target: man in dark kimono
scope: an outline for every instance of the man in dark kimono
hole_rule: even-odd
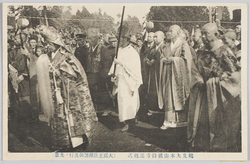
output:
[[[146,87],[147,105],[148,109],[148,113],[147,113],[149,116],[153,114],[154,111],[159,111],[158,102],[158,88],[159,70],[160,66],[159,64],[161,49],[164,49],[165,44],[163,43],[164,39],[164,33],[159,31],[155,33],[151,32],[148,35],[148,42],[146,50],[146,56],[144,60],[143,60],[145,67],[145,79],[144,84]],[[156,47],[158,45],[161,45],[157,50]]]
[[[16,93],[18,98],[17,102],[19,103],[19,108],[21,108],[17,113],[19,118],[19,116],[30,119],[32,118],[32,107],[30,101],[30,81],[28,65],[28,56],[29,52],[25,48],[25,43],[27,39],[27,35],[23,33],[20,33],[16,35],[15,40],[16,47],[8,52],[8,57],[10,73],[11,72],[17,71],[17,75],[16,78],[13,76],[11,76],[11,82]]]
[[[94,128],[97,122],[97,118],[96,114],[89,90],[86,74],[81,64],[69,50],[67,50],[63,42],[55,29],[51,27],[42,26],[40,29],[41,33],[49,43],[52,51],[40,56],[37,61],[37,72],[41,106],[48,122],[52,130],[52,139],[53,141],[52,150],[57,150],[62,151],[71,148],[75,148],[86,143],[90,143]]]
[[[32,114],[34,117],[33,119],[34,121],[39,120],[39,109],[38,94],[37,83],[36,66],[36,62],[38,58],[38,55],[36,54],[37,48],[37,44],[38,40],[37,36],[31,36],[29,39],[29,47],[27,48],[29,53],[28,54],[29,63],[28,65],[30,80],[30,99],[33,109]]]
[[[87,71],[88,57],[89,53],[89,49],[86,45],[86,43],[87,35],[85,34],[78,34],[76,35],[77,41],[77,43],[79,47],[77,48],[76,49],[74,54],[75,56],[80,62],[85,71]]]
[[[110,76],[108,76],[109,71],[113,62],[115,55],[115,53],[117,41],[116,37],[111,35],[108,40],[109,44],[109,45],[101,47],[101,51],[100,68],[100,75],[101,79],[100,82],[102,87],[100,88],[106,88],[109,90],[107,91],[112,91],[112,84],[110,80]]]
[[[218,40],[218,29],[216,25],[217,24],[209,23],[202,26],[202,39],[206,49],[198,52],[197,55],[197,59],[192,68],[192,80],[189,105],[188,118],[188,141],[191,147],[191,151],[219,151],[224,152],[237,151],[241,151],[240,139],[241,137],[240,133],[241,111],[241,101],[240,68],[238,64],[235,55],[230,52],[232,52],[228,47]]]

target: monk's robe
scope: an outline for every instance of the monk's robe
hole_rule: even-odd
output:
[[[220,151],[224,152],[229,151],[241,151],[240,142],[241,102],[240,96],[241,92],[240,77],[240,67],[235,56],[229,48],[223,44],[213,51],[198,51],[197,59],[192,68],[192,88],[190,94],[188,117],[188,141],[190,144],[193,151]]]
[[[167,126],[170,122],[175,124],[177,126],[182,126],[186,124],[187,119],[186,110],[184,110],[184,106],[187,99],[189,95],[190,89],[191,69],[192,55],[189,46],[186,41],[179,39],[174,43],[168,43],[164,53],[163,54],[160,65],[159,93],[158,97],[159,107],[165,109],[165,120],[163,125]],[[172,61],[170,64],[164,63],[163,58],[172,59]]]
[[[97,118],[93,103],[90,94],[86,75],[81,63],[77,60],[75,56],[67,52],[64,52],[61,48],[54,54],[54,58],[50,60],[47,54],[44,54],[39,57],[37,61],[37,67],[38,87],[39,89],[41,106],[48,122],[52,130],[53,149],[67,148],[71,147],[76,147],[87,141],[85,137],[87,137],[89,143],[95,126],[97,122]]]
[[[118,52],[118,60],[122,62],[122,66],[117,64],[115,74],[118,79],[116,91],[112,92],[117,93],[118,107],[119,117],[119,121],[122,122],[133,119],[135,118],[140,106],[139,93],[138,89],[142,83],[141,66],[140,56],[139,55],[137,51],[130,45],[124,48],[120,48]],[[109,74],[111,75],[114,71],[114,63],[113,63],[110,70]]]

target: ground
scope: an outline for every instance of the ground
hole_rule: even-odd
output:
[[[121,132],[122,124],[118,120],[117,109],[108,104],[108,97],[102,95],[108,95],[108,92],[92,92],[92,96],[97,114],[99,120],[90,144],[83,148],[74,150],[76,151],[93,152],[183,152],[187,151],[186,127],[163,130],[159,128],[162,124],[164,119],[164,113],[159,113],[149,116],[146,113],[147,110],[145,106],[142,106],[139,111],[138,118],[138,124],[130,127],[129,131],[125,132]],[[9,136],[8,145],[9,152],[51,152],[50,146],[51,144],[51,134],[50,129],[44,119],[43,115],[39,114],[40,122],[32,123],[28,122],[24,119],[19,119],[12,117],[8,122],[8,132]],[[102,115],[106,112],[106,116]]]
[[[160,125],[163,120],[163,114],[156,114],[152,116],[139,117],[139,121],[137,125],[131,127],[128,132],[120,132],[121,125],[118,121],[118,119],[115,112],[110,112],[106,117],[101,115],[106,111],[97,111],[98,118],[99,120],[97,125],[91,142],[85,150],[81,150],[79,151],[94,152],[169,152],[181,152],[186,151],[186,128],[182,128],[163,130],[159,129]],[[43,115],[40,115],[40,122],[36,123],[22,123],[22,120],[18,120],[14,119],[9,120],[9,152],[50,152],[50,130],[46,123],[42,121]]]

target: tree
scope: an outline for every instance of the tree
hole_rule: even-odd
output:
[[[194,26],[197,25],[203,26],[204,22],[209,22],[209,11],[207,7],[205,6],[151,6],[150,11],[147,16],[147,20],[153,20],[154,24],[154,29],[151,30],[156,31],[160,30],[164,31],[167,31],[170,26],[174,24],[180,25],[181,26],[189,31],[191,31]],[[199,22],[184,22],[186,21],[201,21]],[[160,22],[162,21],[170,21],[168,22]]]
[[[143,31],[142,27],[138,18],[135,16],[131,17],[133,16],[128,15],[127,20],[127,22],[129,29],[130,34],[135,35],[137,33],[139,33]]]

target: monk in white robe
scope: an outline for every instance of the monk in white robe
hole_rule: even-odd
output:
[[[117,91],[118,108],[119,116],[119,121],[125,123],[125,125],[122,131],[127,131],[129,127],[127,120],[135,119],[135,118],[140,106],[139,95],[138,91],[139,87],[142,83],[141,66],[140,57],[138,53],[135,49],[134,47],[136,43],[136,40],[130,40],[130,42],[128,46],[119,49],[117,60],[116,58],[110,70],[109,74],[112,74],[114,69],[114,64],[116,64],[115,79],[114,77],[112,81],[116,81],[115,82],[117,86],[116,93]],[[123,46],[128,44],[126,40],[128,38],[123,38]],[[131,37],[132,39],[135,37]]]

